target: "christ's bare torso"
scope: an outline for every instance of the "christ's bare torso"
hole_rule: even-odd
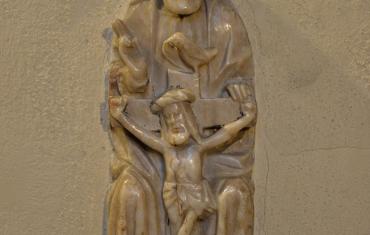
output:
[[[195,144],[191,144],[183,147],[177,147],[173,146],[165,148],[163,155],[165,161],[166,173],[166,182],[181,184],[200,184],[203,178],[202,173],[202,158],[199,145]]]

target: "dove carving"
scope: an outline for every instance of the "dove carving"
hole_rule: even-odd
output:
[[[194,74],[199,77],[199,68],[204,65],[209,63],[218,53],[217,49],[211,48],[206,49],[202,48],[186,37],[183,33],[177,32],[168,39],[164,41],[162,48],[162,52],[165,58],[171,63],[176,66],[181,67],[184,65],[193,70]]]

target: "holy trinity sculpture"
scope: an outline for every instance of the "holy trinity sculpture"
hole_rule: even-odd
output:
[[[251,178],[254,158],[254,129],[257,112],[255,100],[253,60],[247,33],[239,16],[228,0],[131,0],[126,14],[113,23],[112,59],[108,75],[111,137],[115,153],[111,168],[113,182],[108,192],[106,201],[107,213],[106,235],[253,235],[254,210],[253,205],[254,186]]]

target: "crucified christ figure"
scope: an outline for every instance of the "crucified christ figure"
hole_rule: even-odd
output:
[[[119,122],[125,129],[131,133],[145,145],[158,152],[163,156],[165,164],[165,180],[163,188],[163,199],[170,222],[171,230],[171,234],[184,235],[191,235],[197,221],[203,219],[216,211],[217,205],[208,183],[203,176],[203,159],[208,153],[224,146],[240,133],[240,131],[252,124],[256,116],[256,107],[254,103],[250,101],[242,104],[243,109],[241,117],[237,120],[224,126],[218,131],[210,137],[204,138],[200,136],[197,124],[190,104],[195,101],[195,96],[187,89],[176,88],[169,90],[152,102],[151,108],[152,112],[159,115],[161,124],[161,136],[158,136],[151,132],[139,126],[124,113],[125,108],[127,104],[127,97],[110,97],[110,112],[113,118]]]

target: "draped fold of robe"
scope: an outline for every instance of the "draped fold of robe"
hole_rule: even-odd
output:
[[[107,235],[161,235],[166,234],[164,219],[165,221],[161,197],[161,179],[158,168],[156,168],[156,164],[152,161],[150,154],[143,151],[134,140],[130,139],[129,135],[121,128],[112,126],[111,137],[113,143],[115,154],[115,158],[111,164],[111,171],[113,182],[107,193],[106,202],[107,223],[106,225]]]

